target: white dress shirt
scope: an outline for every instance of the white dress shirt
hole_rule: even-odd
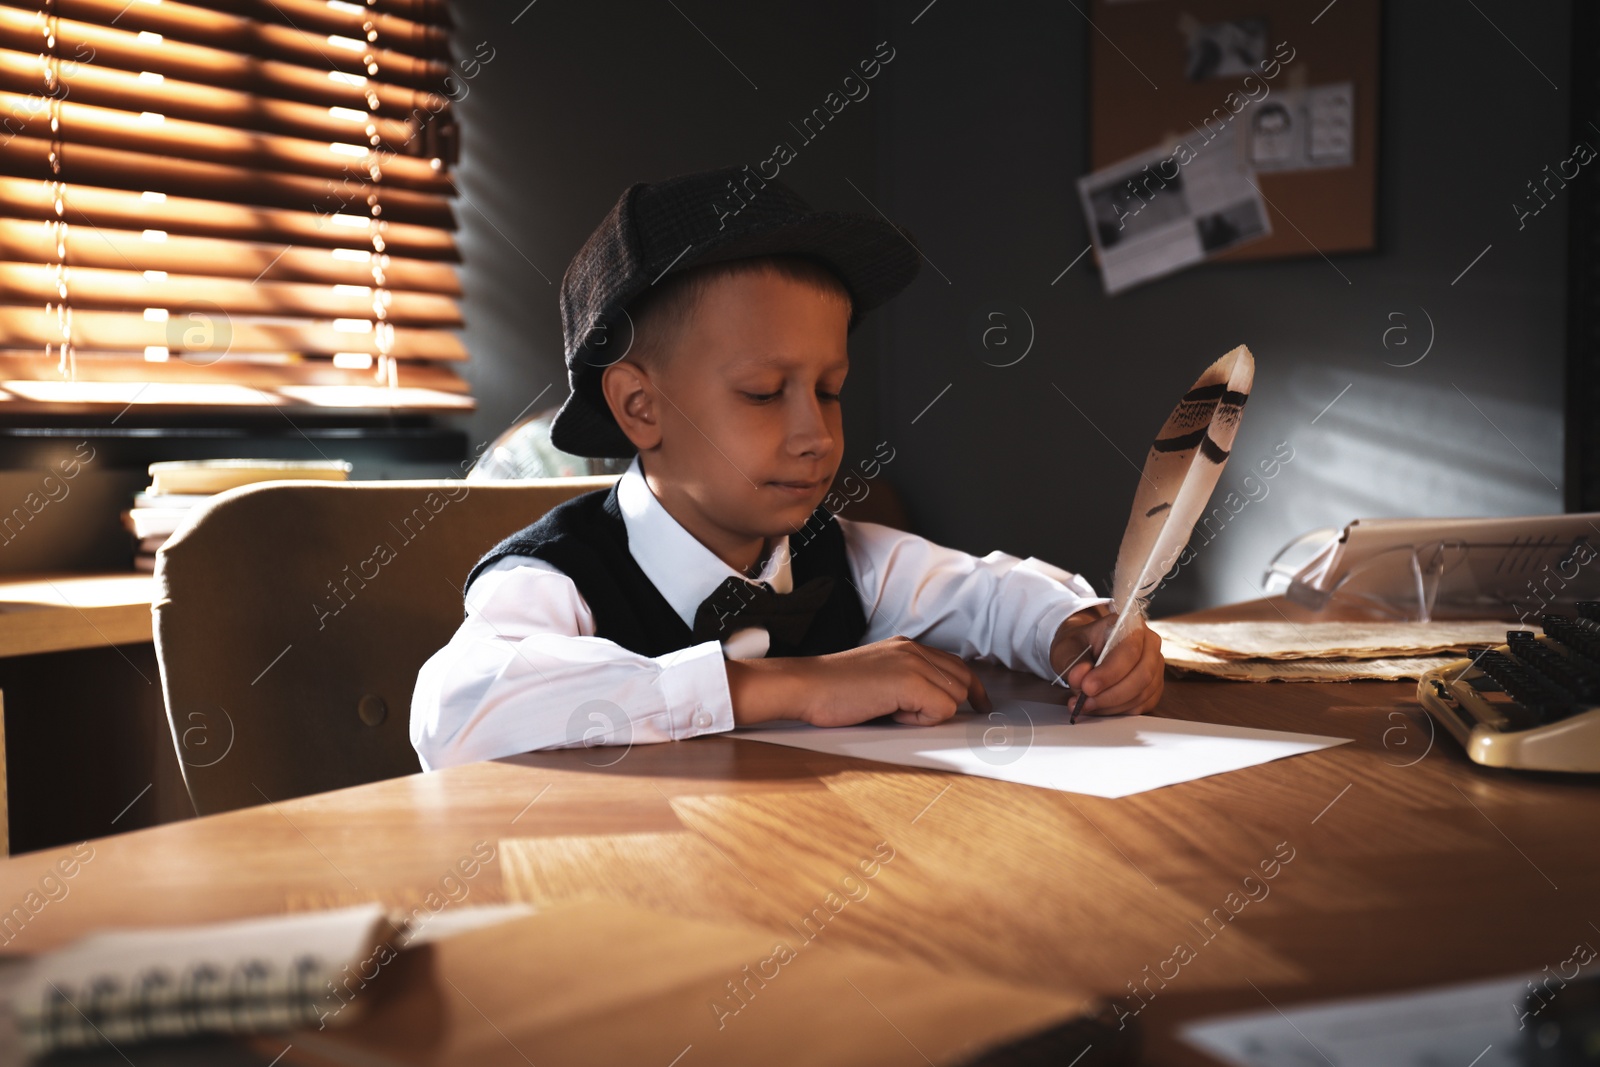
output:
[[[466,591],[466,618],[448,643],[422,666],[413,696],[409,734],[426,770],[542,749],[661,742],[730,730],[735,726],[724,658],[764,657],[769,643],[766,629],[749,628],[659,657],[645,657],[596,635],[593,614],[571,578],[543,559],[511,554],[480,573]],[[980,558],[889,527],[835,516],[844,538],[850,573],[868,619],[862,646],[900,635],[966,658],[996,662],[1059,682],[1049,662],[1049,648],[1060,623],[1077,611],[1105,602],[1083,578],[1031,556],[1025,560],[996,550]],[[667,602],[691,628],[699,605],[730,575],[742,576],[689,533],[655,498],[636,457],[616,485],[630,553]],[[781,593],[792,591],[786,536],[771,543],[759,577]]]

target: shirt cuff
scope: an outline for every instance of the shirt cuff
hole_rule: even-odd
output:
[[[670,734],[675,741],[704,734],[729,731],[735,727],[723,647],[720,641],[709,640],[658,658],[661,668],[658,681],[664,697]]]
[[[1056,685],[1067,687],[1064,677],[1058,677],[1050,658],[1050,650],[1058,631],[1066,619],[1079,612],[1100,604],[1111,604],[1110,597],[1069,597],[1051,606],[1040,619],[1037,627],[1033,652],[1035,663],[1032,668],[1036,674]]]

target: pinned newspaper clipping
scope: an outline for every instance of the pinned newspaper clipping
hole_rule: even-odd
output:
[[[1160,147],[1079,180],[1079,194],[1086,214],[1107,295],[1159,278],[1213,257],[1229,249],[1270,234],[1271,230],[1263,201],[1237,145],[1233,127],[1223,127],[1197,151],[1187,151],[1190,142],[1179,141],[1177,149]]]

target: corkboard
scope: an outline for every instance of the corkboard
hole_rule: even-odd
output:
[[[1376,194],[1379,97],[1381,0],[1336,0],[1325,7],[1319,2],[1290,4],[1276,0],[1092,0],[1090,7],[1090,169],[1097,170],[1176,138],[1197,139],[1207,116],[1232,114],[1226,96],[1235,91],[1236,124],[1250,118],[1254,108],[1287,88],[1353,82],[1353,166],[1279,173],[1260,171],[1255,175],[1271,220],[1273,234],[1216,256],[1217,261],[1275,259],[1376,249]],[[1188,19],[1209,25],[1249,17],[1266,19],[1266,56],[1293,54],[1269,81],[1258,71],[1247,88],[1243,72],[1189,81],[1187,37],[1182,27]],[[1239,99],[1251,95],[1256,101],[1240,108]]]

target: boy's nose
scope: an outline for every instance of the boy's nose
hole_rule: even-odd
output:
[[[808,399],[800,401],[791,415],[789,431],[790,448],[798,452],[825,456],[834,446],[834,438],[821,402],[813,395]]]

